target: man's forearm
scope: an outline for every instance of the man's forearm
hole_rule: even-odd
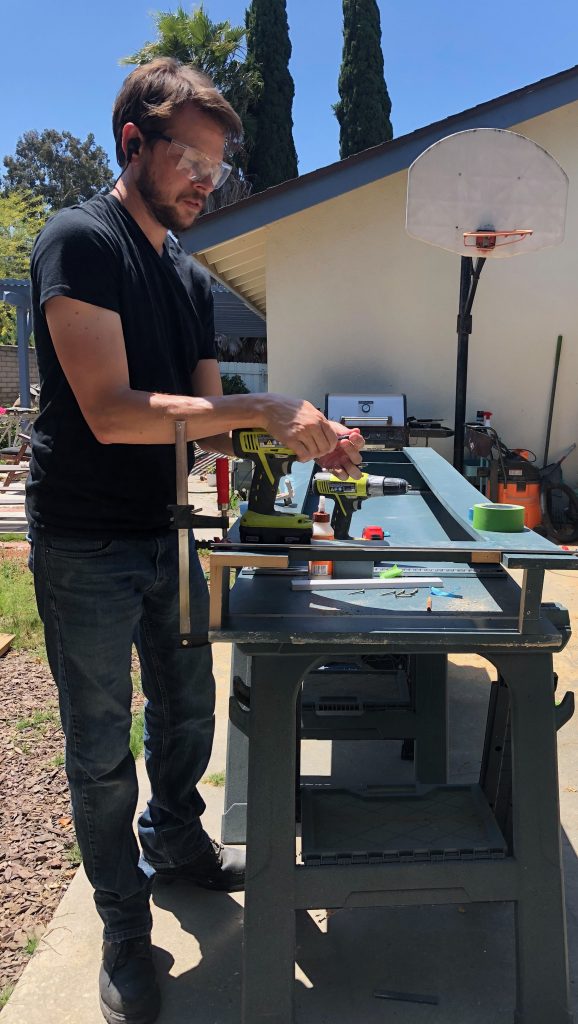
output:
[[[194,440],[221,437],[237,427],[260,425],[261,416],[265,422],[264,408],[267,396],[259,395],[237,395],[213,397],[174,396],[126,389],[114,400],[110,400],[105,407],[95,411],[90,418],[90,424],[98,440],[105,444],[152,444],[175,443],[175,421],[182,420],[187,422],[187,440]],[[232,449],[228,448],[226,454],[232,454]]]
[[[187,422],[187,440],[213,439],[213,446],[230,455],[230,441],[220,436],[242,427],[261,427],[292,451],[299,461],[319,460],[332,452],[332,468],[339,474],[360,474],[356,464],[362,459],[358,453],[364,442],[359,434],[359,444],[354,443],[354,434],[339,424],[330,422],[309,402],[272,393],[197,397],[161,394],[134,390],[123,384],[106,390],[86,389],[83,402],[79,401],[82,412],[96,439],[103,444],[173,444],[175,440],[175,422]],[[339,441],[344,432],[350,435],[348,440]]]
[[[230,433],[224,433],[207,437],[197,439],[198,446],[205,451],[213,452],[231,457],[235,455],[233,450],[232,439]]]
[[[359,453],[352,441],[340,441],[347,428],[330,421],[308,401],[271,393],[222,396],[216,360],[200,360],[192,375],[193,392],[203,397],[175,396],[135,390],[131,388],[122,323],[119,313],[63,296],[56,296],[46,301],[44,310],[57,357],[82,413],[95,438],[102,444],[172,444],[175,439],[175,421],[187,421],[187,439],[211,438],[241,427],[262,427],[292,451],[301,462],[316,459],[333,453],[333,466],[341,473],[358,472]]]

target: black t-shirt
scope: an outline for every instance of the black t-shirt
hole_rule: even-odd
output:
[[[168,504],[176,502],[175,445],[100,444],[89,429],[57,358],[44,314],[44,303],[53,296],[66,296],[117,312],[121,318],[132,390],[192,395],[192,374],[199,360],[216,358],[212,299],[209,276],[195,264],[169,235],[160,256],[122,204],[111,195],[94,197],[83,205],[59,211],[47,224],[36,240],[31,263],[33,324],[41,385],[40,412],[33,427],[30,477],[27,486],[27,506],[30,522],[52,533],[111,537],[133,533],[153,533],[169,528]],[[194,462],[193,445],[189,445],[189,469]]]

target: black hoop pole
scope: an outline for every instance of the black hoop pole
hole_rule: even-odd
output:
[[[471,313],[479,279],[486,257],[478,257],[475,266],[472,257],[461,256],[461,266],[459,308],[457,322],[458,344],[457,353],[454,440],[454,468],[463,474],[464,464],[464,442],[467,384],[469,337],[472,332],[472,317]]]

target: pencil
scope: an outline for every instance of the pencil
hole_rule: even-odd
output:
[[[432,597],[428,595],[426,603],[426,611],[428,612],[432,612]]]

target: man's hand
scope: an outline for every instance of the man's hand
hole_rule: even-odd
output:
[[[361,460],[360,452],[364,445],[364,440],[358,429],[351,429],[328,419],[309,402],[275,394],[263,395],[264,427],[277,439],[295,452],[299,461],[304,462],[315,460],[325,469],[330,470],[342,479],[352,476],[357,479],[362,475],[358,467]]]
[[[269,394],[261,396],[264,419],[263,427],[279,441],[294,451],[299,461],[304,462],[312,460],[319,461],[335,451],[341,434],[348,431],[339,424],[328,421],[325,416],[308,401],[294,399],[277,394]]]
[[[364,446],[364,439],[357,428],[351,429],[333,422],[332,426],[344,435],[332,452],[318,460],[324,470],[328,470],[341,479],[345,479],[350,476],[358,480],[363,474],[358,465],[363,461],[360,453]]]

